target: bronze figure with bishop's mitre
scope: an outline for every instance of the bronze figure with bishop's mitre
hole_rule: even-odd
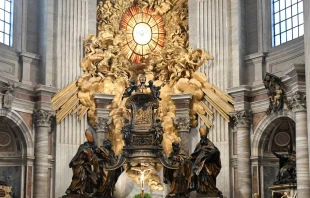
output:
[[[172,169],[164,168],[164,182],[167,183],[171,183],[171,192],[166,196],[169,197],[188,198],[188,190],[190,182],[191,173],[191,169],[190,162],[187,155],[186,155],[185,151],[181,150],[179,142],[173,142],[172,145],[173,150],[170,154],[169,158],[167,159],[169,160],[171,164],[178,164],[180,168],[176,169]]]
[[[92,129],[90,128],[86,129],[85,133],[87,140],[85,143],[80,145],[76,154],[73,158],[69,164],[69,167],[73,169],[73,174],[72,181],[69,187],[66,191],[67,196],[63,196],[66,197],[70,197],[77,194],[80,195],[86,195],[83,197],[87,197],[86,193],[87,194],[93,192],[93,186],[97,184],[97,177],[96,173],[92,170],[92,166],[93,160],[95,156],[95,152],[96,147],[92,133]]]
[[[210,197],[223,197],[221,192],[216,186],[216,178],[219,173],[221,169],[220,151],[218,149],[207,137],[209,131],[206,125],[202,125],[199,130],[201,137],[200,141],[197,145],[194,152],[192,153],[190,158],[192,162],[192,170],[193,174],[191,184],[191,190],[196,190],[199,195]]]

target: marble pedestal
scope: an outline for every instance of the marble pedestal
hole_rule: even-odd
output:
[[[296,198],[294,196],[296,195],[297,191],[297,187],[296,183],[292,183],[288,184],[282,184],[269,186],[268,188],[272,190],[272,198],[280,198],[285,194],[283,193],[287,192],[287,195],[292,198]]]

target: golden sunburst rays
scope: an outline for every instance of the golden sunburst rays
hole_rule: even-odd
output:
[[[81,104],[79,104],[80,100],[78,96],[79,89],[77,85],[77,81],[73,81],[73,82],[60,91],[54,96],[53,97],[51,101],[52,102],[51,109],[52,111],[56,111],[56,122],[57,124],[64,120],[70,113],[71,111],[71,115],[77,115],[79,120],[81,120],[87,112],[89,108]]]
[[[138,6],[134,6],[126,10],[123,16],[121,23],[121,29],[126,35],[125,39],[122,46],[122,51],[129,60],[136,63],[141,63],[143,58],[145,58],[149,53],[159,54],[164,45],[165,39],[165,32],[163,19],[161,15],[154,14],[152,9],[146,8],[143,9]]]
[[[207,89],[203,88],[202,90],[205,94],[205,96],[204,97],[207,102],[212,105],[217,112],[228,122],[230,122],[230,115],[233,111],[234,113],[234,107],[230,104],[234,104],[234,99],[230,96],[215,86],[213,85],[211,89]]]

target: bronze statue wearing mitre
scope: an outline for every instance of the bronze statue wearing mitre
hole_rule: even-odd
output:
[[[191,190],[196,190],[198,194],[211,197],[223,197],[221,192],[216,186],[216,178],[219,173],[221,169],[220,151],[218,149],[207,137],[209,131],[206,125],[202,125],[199,130],[201,137],[200,141],[197,145],[194,152],[192,153],[190,158],[192,163],[192,167],[193,173],[191,184]]]
[[[173,150],[170,155],[168,159],[169,160],[171,164],[179,164],[179,168],[177,169],[172,169],[164,168],[164,182],[167,183],[171,183],[171,192],[166,196],[169,197],[188,198],[188,189],[190,181],[191,173],[191,168],[190,163],[186,154],[185,151],[181,150],[180,148],[180,144],[177,142],[173,142],[172,145]]]
[[[96,147],[92,133],[92,129],[90,129],[92,128],[86,129],[85,134],[87,141],[83,144],[80,145],[76,154],[73,158],[69,164],[69,167],[73,169],[73,174],[72,181],[69,187],[66,191],[66,194],[69,195],[75,194],[84,195],[86,195],[82,197],[89,197],[85,194],[94,192],[93,191],[93,186],[96,185],[97,181],[96,173],[92,171],[92,162],[95,156],[94,149],[95,151]],[[63,196],[66,197],[71,197],[69,196]]]

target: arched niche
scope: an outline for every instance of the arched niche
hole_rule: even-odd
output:
[[[277,178],[276,178],[279,168],[279,159],[274,156],[272,152],[274,151],[280,153],[287,153],[291,149],[295,150],[296,146],[295,129],[295,115],[292,111],[284,110],[279,112],[273,113],[269,115],[265,115],[258,124],[253,134],[251,144],[251,155],[253,186],[253,192],[259,193],[261,196],[261,198],[267,198],[271,197],[271,190],[267,187],[273,185]]]
[[[33,165],[34,155],[33,134],[21,116],[17,112],[13,111],[9,111],[5,109],[0,109],[0,180],[6,183],[7,185],[12,187],[12,191],[15,195],[15,197],[31,197],[32,191]]]

